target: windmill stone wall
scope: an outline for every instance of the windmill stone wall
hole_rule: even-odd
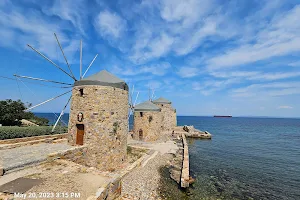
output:
[[[112,170],[118,168],[126,158],[127,152],[128,117],[128,88],[121,88],[99,85],[94,85],[82,85],[74,86],[72,93],[68,133],[68,143],[76,146],[78,134],[78,124],[83,124],[84,126],[83,144],[87,147],[85,153],[74,161],[91,167],[95,167],[101,170]]]
[[[162,120],[163,122],[163,131],[172,131],[177,125],[177,118],[176,111],[172,106],[171,102],[167,101],[159,101],[159,99],[152,102],[161,109]]]
[[[162,128],[162,116],[160,112],[158,111],[138,111],[134,112],[134,122],[133,135],[133,139],[137,140],[148,141],[153,141],[157,140],[160,136]],[[142,133],[142,137],[140,137],[140,133]],[[141,115],[142,112],[142,117]]]

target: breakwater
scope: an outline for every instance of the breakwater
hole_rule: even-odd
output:
[[[183,156],[182,167],[181,174],[180,185],[182,188],[186,188],[189,187],[190,178],[189,173],[189,159],[188,146],[185,135],[183,133],[182,135],[183,151]]]

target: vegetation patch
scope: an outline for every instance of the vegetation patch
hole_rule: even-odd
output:
[[[128,159],[129,163],[132,163],[142,157],[147,151],[146,149],[132,148],[134,147],[127,146],[127,151]]]
[[[0,123],[4,126],[20,126],[21,124],[21,120],[24,119],[28,120],[38,125],[39,125],[43,126],[48,125],[49,121],[48,119],[35,116],[32,112],[24,111],[29,107],[31,107],[31,104],[25,105],[21,100],[13,101],[12,99],[9,99],[5,100],[1,100],[0,103]]]
[[[153,117],[151,116],[150,115],[148,121],[149,119],[149,124],[153,119]]]
[[[52,128],[51,126],[33,126],[27,127],[9,126],[4,126],[0,127],[0,140],[9,139],[21,138],[26,137],[39,136],[46,135],[59,134],[67,132],[67,127],[56,127],[55,131],[53,132],[51,132]]]

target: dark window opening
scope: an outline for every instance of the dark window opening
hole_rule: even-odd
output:
[[[143,117],[143,112],[140,112],[140,117]]]
[[[79,89],[80,95],[81,96],[83,96],[83,89]]]
[[[143,140],[143,132],[140,128],[139,133],[139,140]]]

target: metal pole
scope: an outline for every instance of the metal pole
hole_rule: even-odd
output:
[[[80,40],[80,81],[82,78],[82,40]]]
[[[23,82],[25,81],[23,81],[17,77],[18,81],[19,79],[23,85],[36,97],[38,96]],[[52,113],[57,117],[58,117],[53,111]],[[67,124],[63,122],[66,126],[67,126]]]
[[[64,114],[64,110],[65,110],[70,101],[72,96],[68,99],[68,100],[66,104],[60,114],[56,122],[53,127],[51,132],[54,132],[54,130],[58,123],[63,114]]]
[[[27,76],[25,76],[14,74],[14,76],[21,78],[25,78],[29,79],[42,81],[47,82],[51,82],[59,84],[70,85],[71,87],[72,84],[61,82],[49,80],[38,78],[31,77]]]
[[[34,48],[28,44],[27,44],[30,48],[40,55],[49,62],[62,71],[70,77],[76,81],[76,79],[74,78],[68,73],[52,61],[47,57]]]
[[[133,84],[132,91],[130,98],[131,104],[134,104],[133,103],[132,99],[134,92],[134,86]],[[132,105],[132,106],[133,106],[134,105]]]
[[[97,53],[96,55],[90,64],[87,69],[84,73],[82,77],[84,77],[87,72],[97,57],[98,55]]]
[[[152,94],[151,98],[153,101],[154,93],[154,89],[152,89]]]
[[[72,90],[69,91],[55,97],[49,99],[36,105],[29,108],[24,111],[27,111],[32,110],[34,108],[46,103],[53,100],[58,98],[72,91]]]
[[[74,80],[75,79],[76,79],[71,69],[66,57],[63,50],[61,45],[55,32],[54,35],[56,39],[62,53],[66,62],[71,74]]]
[[[16,79],[8,77],[2,76],[0,76],[0,78],[6,78],[4,79],[14,80],[15,82]]]
[[[138,98],[139,92],[140,91],[138,91],[135,101],[133,105],[134,107],[136,104],[136,102]]]

